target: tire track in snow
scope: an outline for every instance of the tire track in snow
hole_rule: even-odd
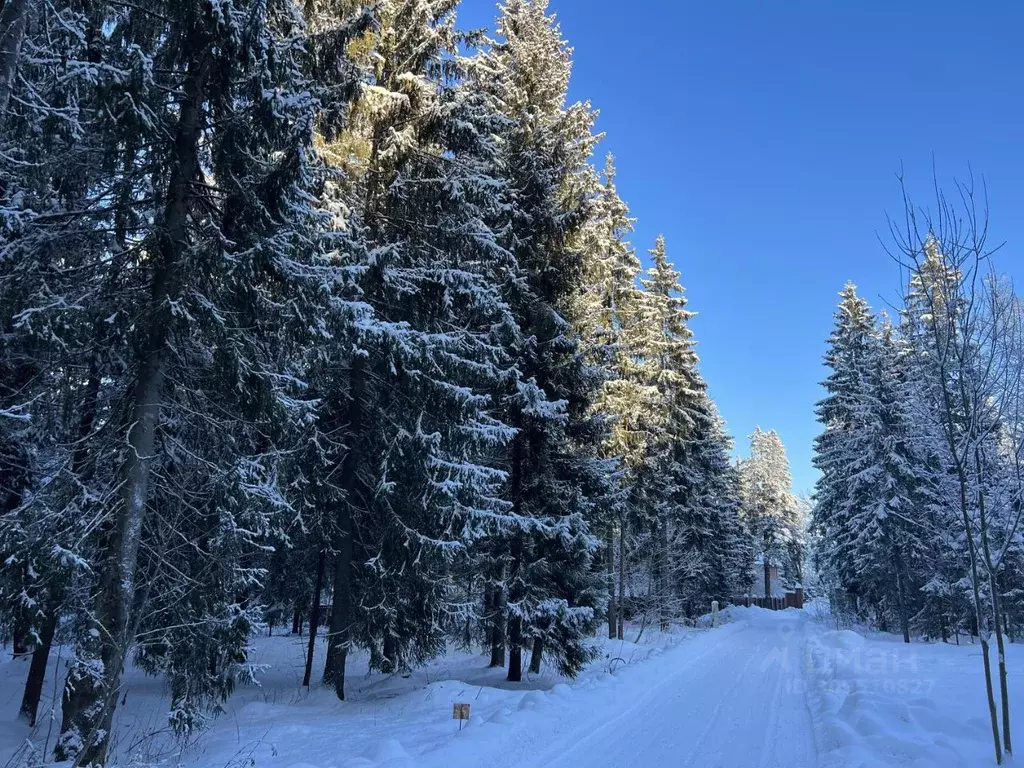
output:
[[[728,689],[723,691],[717,703],[708,718],[708,723],[696,740],[683,766],[693,766],[696,758],[704,760],[706,756],[704,749],[709,737],[719,723],[720,716],[725,708],[732,700],[731,695],[746,683],[745,678],[749,669],[758,659],[759,653],[750,653],[746,663],[738,673],[734,682]],[[759,645],[757,651],[761,651]]]
[[[663,676],[620,711],[595,723],[593,719],[575,730],[562,731],[555,736],[555,742],[537,758],[515,763],[518,768],[579,768],[653,768],[663,766],[686,766],[690,768],[811,768],[816,761],[809,711],[800,683],[804,616],[796,613],[779,614],[753,609],[742,614],[749,623],[673,667],[662,668]],[[662,664],[671,664],[675,657],[667,655]],[[624,684],[622,696],[632,693]]]
[[[557,761],[573,753],[579,744],[588,741],[593,737],[621,724],[629,718],[644,710],[651,701],[664,694],[663,687],[677,677],[684,674],[709,656],[721,651],[722,643],[709,643],[707,648],[698,654],[689,656],[683,663],[673,669],[668,678],[651,687],[643,696],[611,718],[603,720],[581,732],[572,734],[574,738],[571,744],[561,744],[547,750],[538,758],[522,765],[540,768],[551,766]],[[747,630],[744,628],[727,636],[723,642]],[[669,656],[686,649],[684,645],[668,654]]]

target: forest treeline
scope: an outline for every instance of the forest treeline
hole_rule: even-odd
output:
[[[1024,539],[1021,534],[1024,442],[1024,310],[1011,282],[997,271],[993,260],[1000,245],[990,243],[987,202],[982,186],[960,182],[948,197],[936,184],[936,198],[929,208],[919,207],[904,191],[905,211],[892,223],[890,253],[906,277],[904,296],[892,315],[874,313],[851,283],[843,288],[825,358],[828,374],[816,415],[824,428],[816,442],[815,465],[820,471],[810,527],[821,592],[829,596],[833,612],[888,631],[900,631],[908,644],[914,636],[959,643],[962,637],[980,641],[996,761],[1012,751],[1005,643],[1024,632]],[[994,638],[996,673],[988,650]]]
[[[802,539],[782,443],[774,432],[755,432],[753,457],[738,467],[730,461],[731,443],[701,375],[680,278],[659,237],[646,271],[628,240],[633,222],[617,191],[613,161],[596,162],[595,109],[566,101],[572,54],[543,0],[507,0],[492,38],[456,26],[456,0],[152,0],[2,0],[0,24],[0,629],[29,662],[21,714],[34,723],[51,649],[68,646],[56,757],[81,765],[106,763],[123,670],[128,663],[167,680],[173,729],[188,735],[255,673],[247,653],[253,633],[296,620],[309,626],[306,684],[321,679],[344,698],[347,654],[364,648],[375,671],[404,671],[456,645],[482,645],[513,682],[543,661],[572,676],[590,659],[595,632],[621,636],[626,618],[643,616],[662,626],[750,588],[755,556],[799,579]],[[317,636],[327,643],[326,665],[312,668]]]

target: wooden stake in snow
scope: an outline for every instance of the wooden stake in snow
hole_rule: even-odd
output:
[[[718,626],[718,622],[719,608],[719,603],[716,599],[711,602],[711,623],[713,628]]]

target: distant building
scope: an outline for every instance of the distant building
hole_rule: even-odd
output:
[[[765,595],[764,584],[764,576],[763,557],[759,554],[755,559],[753,569],[751,575],[751,589],[750,594],[754,596],[767,596],[782,597],[785,595],[786,589],[780,578],[779,569],[778,565],[772,563],[769,567],[771,586],[771,595]]]

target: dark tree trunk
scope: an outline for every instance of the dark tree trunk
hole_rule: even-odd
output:
[[[521,619],[517,617],[511,617],[508,623],[509,629],[509,662],[507,678],[508,682],[520,682],[522,678],[522,644]]]
[[[175,132],[175,157],[166,192],[166,204],[158,224],[151,291],[135,386],[124,426],[128,443],[121,471],[121,494],[103,537],[102,550],[108,556],[99,564],[98,585],[94,606],[93,633],[80,644],[78,663],[69,672],[63,696],[61,734],[54,752],[57,761],[73,759],[78,765],[105,765],[124,662],[134,636],[131,612],[135,596],[135,570],[148,501],[149,462],[154,452],[166,371],[166,353],[170,323],[166,313],[168,300],[176,294],[182,276],[181,253],[190,239],[187,230],[193,182],[199,172],[198,148],[209,63],[202,55],[208,40],[192,39],[189,46],[193,57],[188,66]]]
[[[383,655],[382,672],[389,674],[394,674],[397,670],[397,645],[396,640],[390,629],[387,629],[383,641],[383,646],[382,651]]]
[[[520,432],[511,441],[510,493],[514,513],[522,515],[524,504],[523,473],[527,458],[527,453],[524,434]],[[509,660],[507,680],[511,682],[520,682],[522,677],[522,642],[523,628],[521,615],[506,615],[507,648]],[[523,552],[520,541],[514,539],[512,544],[511,571],[511,582],[514,586],[523,566],[522,561]],[[510,588],[510,592],[505,598],[515,605],[521,597],[521,589]]]
[[[352,610],[352,573],[354,554],[354,540],[353,499],[357,485],[357,447],[351,445],[343,460],[340,482],[346,497],[338,506],[334,547],[335,556],[332,591],[333,595],[332,608],[329,624],[329,639],[323,682],[333,687],[339,700],[345,700],[344,690],[347,655],[349,648],[351,626],[353,621]],[[351,369],[352,384],[348,418],[350,434],[358,438],[363,428],[363,403],[365,382],[361,359],[356,356]]]
[[[535,638],[532,649],[530,664],[530,670],[531,674],[539,674],[541,668],[543,649],[543,640],[540,638]]]
[[[661,632],[667,632],[670,625],[670,600],[672,591],[670,586],[669,563],[668,524],[663,519],[658,526],[659,535],[657,557],[659,568],[659,577],[658,581],[660,594],[659,605],[659,619]]]
[[[906,602],[906,593],[905,572],[903,566],[901,557],[898,551],[894,551],[894,563],[896,571],[896,583],[897,589],[898,605],[900,616],[901,627],[905,643],[910,643],[909,612]]]
[[[492,641],[491,650],[490,667],[501,668],[505,666],[505,646],[503,641],[497,640],[499,641]]]
[[[29,622],[24,614],[24,610],[19,610],[12,631],[12,655],[15,657],[23,656],[27,654],[29,650],[27,640],[30,630]]]
[[[26,29],[30,4],[30,0],[6,0],[0,6],[0,128],[2,128],[7,114],[10,98],[13,88],[22,44]]]
[[[318,556],[316,576],[310,611],[309,640],[303,682],[303,687],[309,687],[311,678],[316,638],[319,625],[320,611],[320,597],[322,592],[326,558],[326,550],[321,550]]]
[[[619,576],[617,610],[617,639],[621,640],[624,639],[625,608],[625,595],[626,551],[625,547],[627,536],[627,524],[624,516],[620,523],[619,550]]]
[[[351,515],[348,505],[343,503],[344,512],[339,515],[339,538],[335,546],[335,558],[333,580],[333,598],[329,626],[328,648],[324,674],[324,683],[333,687],[339,700],[344,700],[345,696],[344,692],[347,656],[349,645],[350,626],[352,622],[351,609],[352,562],[353,558]]]
[[[502,586],[497,586],[489,590],[490,609],[491,617],[489,631],[489,641],[491,654],[489,667],[504,668],[506,660],[505,649],[506,645],[505,638],[505,601],[504,592]]]
[[[764,583],[765,597],[767,598],[771,596],[771,564],[766,554],[764,557]]]
[[[27,679],[18,716],[28,721],[29,726],[35,726],[50,651],[58,622],[58,610],[55,608],[50,610],[44,620],[39,633],[39,642],[34,649]]]
[[[296,605],[293,610],[292,625],[291,634],[301,634],[302,628],[302,620],[300,608]]]

